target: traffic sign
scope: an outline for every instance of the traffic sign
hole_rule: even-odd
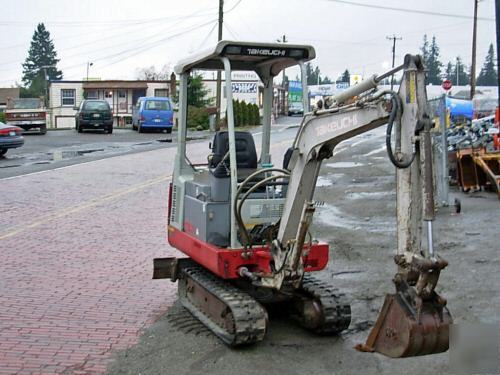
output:
[[[451,80],[447,79],[442,82],[442,88],[447,91],[448,91],[452,88],[452,84]]]

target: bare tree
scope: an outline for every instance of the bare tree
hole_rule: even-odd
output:
[[[135,73],[136,79],[141,80],[157,81],[158,80],[168,80],[170,73],[170,64],[166,64],[158,71],[154,65],[148,66],[150,67],[137,68]]]

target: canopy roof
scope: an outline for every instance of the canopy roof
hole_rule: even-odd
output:
[[[308,45],[298,45],[275,43],[246,42],[228,41],[222,40],[216,46],[181,61],[174,68],[176,74],[182,74],[191,70],[196,69],[204,70],[225,69],[220,57],[226,57],[230,60],[232,70],[240,70],[255,71],[260,75],[275,76],[283,69],[295,65],[300,61],[308,61],[315,58],[315,51],[313,47]]]

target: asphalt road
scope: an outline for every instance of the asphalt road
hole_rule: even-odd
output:
[[[46,135],[32,134],[24,134],[25,144],[19,148],[9,150],[5,156],[0,158],[0,178],[10,177],[52,169],[115,156],[167,147],[171,147],[176,138],[170,134],[158,132],[139,133],[128,129],[115,129],[112,135],[99,131],[78,133],[74,130],[60,130],[48,131]],[[194,137],[203,137],[203,134],[195,134]]]
[[[165,148],[176,147],[177,133],[168,134],[164,132],[152,130],[145,133],[139,133],[130,129],[114,129],[113,134],[107,134],[101,131],[87,131],[78,134],[75,130],[60,130],[48,131],[46,135],[32,134],[24,134],[25,145],[16,149],[10,149],[2,158],[0,155],[0,179],[48,170],[116,156]],[[300,121],[300,117],[281,117],[274,128],[276,133],[296,124]],[[188,131],[188,140],[195,141],[209,138],[213,135],[207,131]],[[260,132],[259,127],[249,129],[258,136]]]

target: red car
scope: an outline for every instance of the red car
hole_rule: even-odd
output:
[[[24,145],[24,138],[22,135],[23,129],[19,127],[5,124],[0,121],[0,157],[4,155],[10,148],[16,148],[20,147]]]

